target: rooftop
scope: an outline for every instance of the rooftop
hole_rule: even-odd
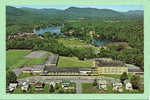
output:
[[[107,58],[109,59],[105,58],[101,58],[99,59],[95,59],[96,63],[96,66],[101,67],[125,67],[126,66],[124,62],[118,60],[114,60]]]
[[[39,82],[38,81],[35,85],[35,87],[43,87],[45,85],[43,83]]]
[[[34,70],[43,70],[45,66],[43,65],[35,65],[31,68]]]
[[[44,70],[48,72],[61,72],[59,73],[68,72],[79,73],[79,68],[77,67],[61,67],[63,68],[55,67],[48,67],[46,66]]]

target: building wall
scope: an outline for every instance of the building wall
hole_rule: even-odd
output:
[[[43,72],[39,70],[36,70],[32,71],[32,73],[41,73]]]
[[[128,74],[128,68],[126,67],[97,67],[97,70],[99,74],[122,74],[123,72],[127,72]]]
[[[56,64],[44,64],[49,67],[54,66],[56,66]]]
[[[23,71],[21,72],[23,73],[31,73],[32,71],[25,70]]]

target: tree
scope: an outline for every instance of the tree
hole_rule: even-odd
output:
[[[140,82],[139,84],[140,80],[140,77],[135,75],[134,74],[131,78],[131,81],[130,81],[132,85],[133,89],[139,89]]]
[[[123,84],[125,80],[128,79],[128,76],[126,72],[125,72],[121,75],[120,79]]]
[[[64,91],[61,87],[59,90],[59,93],[64,93]]]
[[[54,92],[55,90],[53,86],[54,85],[50,85],[50,89],[49,92]]]
[[[33,51],[35,51],[39,49],[37,45],[36,44],[33,48]]]
[[[51,33],[50,32],[46,32],[43,34],[44,38],[50,38],[51,37]]]
[[[17,81],[17,77],[15,73],[11,71],[7,71],[6,74],[6,83],[7,87],[10,83],[15,83]]]
[[[93,86],[97,86],[97,79],[94,79],[93,84]]]
[[[56,82],[55,89],[59,89],[59,84],[57,83]]]

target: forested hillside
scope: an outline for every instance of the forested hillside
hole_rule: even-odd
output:
[[[22,8],[18,8],[7,6],[6,12],[7,18],[7,49],[22,49],[43,50],[50,51],[58,54],[64,56],[75,56],[82,60],[85,58],[89,59],[92,58],[106,57],[110,57],[114,59],[121,60],[127,63],[138,65],[144,71],[144,52],[143,54],[144,48],[144,27],[143,25],[144,11],[140,10],[124,12],[120,12],[109,9],[85,8],[70,7],[70,8],[64,10],[54,9],[44,9]],[[70,47],[62,43],[57,42],[63,37],[57,35],[53,35],[48,32],[42,35],[36,35],[23,37],[19,37],[11,39],[8,39],[9,35],[20,34],[27,32],[32,33],[32,30],[50,26],[57,26],[59,25],[63,25],[62,32],[65,36],[77,38],[79,40],[85,41],[86,43],[96,47],[99,47],[95,43],[91,44],[92,40],[101,41],[108,41],[113,44],[114,42],[118,44],[123,43],[128,45],[128,47],[121,45],[118,46],[114,45],[107,45],[107,49],[101,48],[96,55],[92,47]]]
[[[83,8],[71,7],[65,10],[53,9],[42,9],[24,8],[17,8],[9,6],[8,5],[6,9],[7,21],[7,34],[12,34],[24,32],[32,32],[33,27],[34,28],[37,28],[54,25],[61,25],[70,19],[71,20],[86,19],[93,20],[97,19],[102,20],[125,20],[142,19],[143,17],[143,11],[137,11],[141,13],[140,14],[135,11],[123,12],[119,12],[109,9],[105,9],[87,8]],[[135,15],[138,14],[138,16]],[[16,30],[13,30],[14,29]]]

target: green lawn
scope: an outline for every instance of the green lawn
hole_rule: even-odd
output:
[[[49,85],[47,84],[45,85],[43,90],[35,90],[35,85],[30,85],[30,87],[28,91],[27,92],[23,92],[20,87],[16,88],[13,93],[16,94],[23,94],[21,93],[26,94],[24,93],[29,94],[30,93],[34,94],[41,93],[39,94],[45,93],[49,93]]]
[[[18,75],[20,76],[16,77],[19,79],[29,77],[34,76],[32,74],[28,73],[22,73]]]
[[[100,76],[110,77],[118,79],[120,79],[120,76],[122,75],[112,74],[100,74]],[[129,81],[131,79],[132,75],[133,74],[128,74]]]
[[[95,87],[97,86],[93,86],[92,83],[82,83],[82,93],[99,93],[99,90]]]
[[[49,92],[50,87],[49,84],[45,84],[44,89],[42,90],[35,90],[35,85],[34,84],[30,85],[30,87],[28,91],[27,92],[23,92],[21,89],[21,87],[16,88],[13,93],[14,94],[39,94],[37,93],[42,94],[46,94],[50,93],[54,94],[57,93],[61,93],[59,92],[61,88],[61,90],[63,90],[63,93],[72,93],[73,90],[72,89],[62,89],[61,84],[62,83],[58,83],[59,88],[57,90],[56,87],[54,92]],[[72,82],[70,86],[73,87],[74,87],[74,92],[76,92],[76,84]]]
[[[29,58],[24,58],[24,56],[25,56],[31,52],[33,51],[30,50],[8,50],[6,53],[6,60],[7,64],[6,62],[7,68],[11,69],[15,68],[20,67],[23,65],[27,65],[42,64],[43,63],[46,57],[47,56],[44,56],[40,58],[33,59]]]
[[[93,86],[92,83],[82,83],[82,92],[85,93],[99,93],[100,90],[95,87],[97,86]],[[110,84],[108,85],[107,86],[107,90],[104,91],[104,94],[107,94],[116,93],[116,94],[120,92],[116,92],[112,90],[112,85]],[[130,93],[141,93],[137,90],[135,90],[129,91],[125,89],[125,86],[123,86],[123,90],[122,94],[125,93],[125,94]]]
[[[84,61],[78,60],[78,58],[74,57],[66,57],[60,56],[59,58],[58,67],[91,67],[92,66],[92,62],[93,61],[89,60]]]
[[[82,40],[78,40],[74,38],[60,38],[57,40],[61,43],[62,43],[67,46],[78,46],[76,45],[80,46],[87,45],[87,43]]]

